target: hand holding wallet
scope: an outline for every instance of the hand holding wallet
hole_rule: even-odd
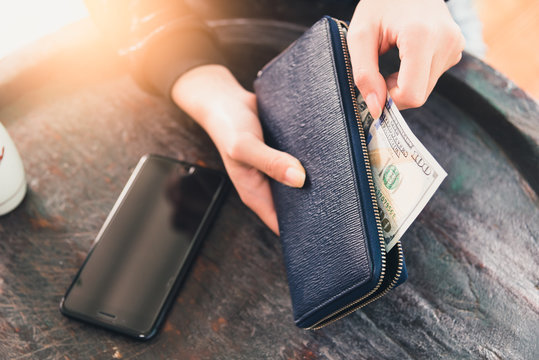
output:
[[[277,149],[290,153],[301,161],[307,173],[306,183],[302,189],[293,189],[272,180],[271,185],[278,218],[284,257],[296,326],[308,329],[318,329],[349,314],[379,298],[406,280],[407,275],[400,241],[387,254],[383,236],[365,138],[359,114],[357,99],[346,41],[346,23],[325,16],[260,71],[254,85],[258,101],[258,109],[266,142]]]

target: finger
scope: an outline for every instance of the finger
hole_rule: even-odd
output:
[[[460,62],[462,58],[462,52],[464,48],[465,42],[464,38],[461,33],[459,28],[455,25],[456,30],[446,35],[446,40],[442,43],[446,46],[443,48],[439,48],[437,53],[434,57],[432,63],[427,93],[427,97],[431,93],[438,80],[443,74],[446,71],[453,66]]]
[[[444,62],[442,66],[442,64],[439,60],[435,58],[432,64],[429,78],[426,97],[428,97],[432,92],[437,82],[446,70],[450,68],[453,64],[446,63]],[[455,62],[456,64],[461,59],[462,54],[460,54]]]
[[[266,145],[262,140],[251,134],[244,134],[238,138],[230,153],[230,157],[235,160],[256,168],[270,177],[286,185],[293,187],[302,187],[305,181],[306,174],[304,169],[299,160],[289,154],[272,148]]]
[[[382,107],[385,102],[386,96],[386,85],[383,77],[380,73],[378,64],[379,52],[379,30],[377,24],[371,24],[360,17],[359,12],[355,14],[347,36],[347,41],[352,64],[354,81],[365,101],[372,116],[377,119],[381,114]]]
[[[390,95],[399,109],[404,109],[418,107],[424,104],[427,98],[433,53],[431,46],[429,41],[418,42],[416,36],[418,34],[411,33],[407,38],[400,42],[399,51],[401,62],[399,72],[389,76],[387,84]]]
[[[259,175],[260,179],[256,188],[249,188],[234,184],[243,203],[251,209],[275,234],[279,235],[279,231],[278,222],[272,195],[268,179],[261,173],[258,172],[252,176],[258,177]]]

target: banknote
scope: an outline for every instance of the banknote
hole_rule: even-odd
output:
[[[369,112],[363,98],[359,94],[358,101],[361,119],[367,140],[367,145],[380,216],[387,252],[394,246],[422,210],[433,195],[447,174],[434,158],[412,132],[389,95],[381,115],[378,119],[374,119]]]

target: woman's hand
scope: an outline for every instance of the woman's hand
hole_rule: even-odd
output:
[[[441,74],[460,60],[464,44],[464,39],[442,0],[362,0],[356,8],[347,36],[355,81],[373,116],[379,118],[388,91],[399,108],[419,107],[424,103]],[[288,154],[271,148],[264,144],[262,131],[257,112],[255,95],[242,87],[226,67],[219,65],[203,65],[195,68],[182,75],[176,82],[172,90],[172,96],[177,105],[185,111],[204,128],[215,144],[220,153],[227,171],[243,202],[255,212],[274,232],[278,234],[278,224],[268,179],[266,175],[289,186],[302,187],[305,180],[305,171],[297,159]],[[378,56],[394,46],[398,47],[401,60],[400,71],[389,76],[386,81],[379,72]]]
[[[215,144],[221,156],[227,171],[242,201],[257,214],[266,225],[277,234],[279,233],[276,214],[267,176],[292,187],[302,187],[305,180],[305,170],[297,159],[288,154],[269,147],[264,143],[261,125],[258,118],[255,95],[242,87],[226,67],[219,65],[205,65],[193,69],[182,75],[176,82],[172,90],[172,96],[177,105],[185,111],[203,127]]]
[[[378,118],[381,114],[388,90],[399,109],[418,107],[424,104],[434,87],[439,77],[448,69],[460,61],[464,45],[464,39],[457,24],[453,20],[443,0],[361,0],[357,6],[351,21],[347,37],[355,81],[373,117]],[[394,46],[398,46],[401,62],[399,72],[392,74],[385,80],[379,71],[378,62],[379,55],[384,53]]]

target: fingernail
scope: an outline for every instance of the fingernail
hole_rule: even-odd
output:
[[[376,119],[380,117],[381,113],[381,106],[378,101],[375,93],[371,93],[370,95],[369,93],[365,99],[365,101],[370,112],[374,119]]]
[[[289,186],[299,188],[303,186],[305,181],[306,176],[304,172],[297,169],[297,168],[293,167],[289,167],[286,171],[285,174],[284,183]]]

